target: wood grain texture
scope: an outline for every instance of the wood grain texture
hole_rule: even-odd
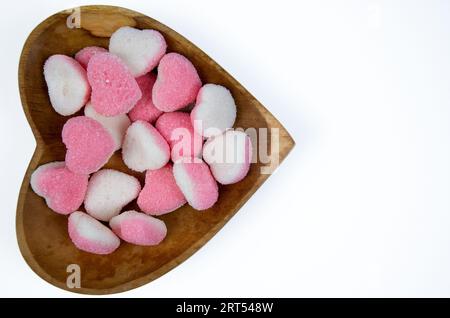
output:
[[[184,261],[212,238],[252,195],[270,175],[260,173],[261,163],[252,164],[248,177],[236,184],[220,187],[220,199],[210,210],[198,212],[186,205],[174,212],[160,217],[167,223],[168,235],[161,245],[150,247],[142,247],[124,243],[111,255],[103,256],[86,253],[75,248],[67,235],[67,217],[52,212],[46,205],[43,199],[35,194],[30,187],[30,176],[39,165],[56,160],[64,160],[65,150],[60,134],[63,124],[69,118],[58,115],[51,106],[42,72],[43,63],[51,54],[62,54],[73,55],[84,47],[92,45],[108,47],[108,36],[117,28],[123,25],[131,25],[141,29],[156,29],[162,33],[168,44],[168,50],[185,55],[195,65],[203,82],[221,84],[230,89],[236,101],[238,112],[235,127],[279,128],[279,153],[270,154],[279,157],[280,163],[294,146],[294,141],[280,123],[239,83],[201,50],[179,34],[155,20],[139,13],[122,8],[107,6],[81,6],[81,28],[68,29],[66,25],[68,10],[58,13],[48,18],[36,27],[29,36],[22,51],[19,68],[19,82],[22,105],[37,142],[37,146],[23,181],[18,202],[16,220],[17,236],[21,252],[29,266],[41,277],[53,285],[69,291],[90,294],[107,294],[121,292],[143,285],[159,277]],[[66,269],[69,264],[78,264],[81,269],[81,289],[69,289],[66,285],[67,274]],[[143,174],[133,173],[122,163],[120,151],[114,154],[106,166],[135,175],[143,182]],[[138,208],[134,202],[125,208]]]

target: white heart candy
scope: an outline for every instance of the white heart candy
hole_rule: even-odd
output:
[[[166,165],[170,158],[170,149],[168,144],[158,131],[150,123],[139,120],[129,126],[125,136],[122,148],[122,155],[124,163],[131,169],[135,171],[142,172],[146,170],[152,170],[161,168]]]
[[[93,174],[89,181],[84,204],[86,211],[95,218],[102,221],[108,221],[113,217],[119,214],[123,207],[137,197],[141,189],[140,182],[134,177],[116,170],[108,169],[104,169]]]
[[[152,70],[158,63],[166,51],[167,45],[162,35],[157,31],[149,29],[145,30],[141,30],[126,26],[124,26],[115,31],[110,38],[109,49],[112,54],[119,56],[128,67],[133,75],[137,77],[145,74]]]

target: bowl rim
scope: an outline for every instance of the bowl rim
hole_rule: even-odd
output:
[[[268,178],[271,175],[262,175],[252,187],[251,191],[241,198],[236,207],[219,222],[193,244],[179,255],[152,272],[137,278],[110,288],[100,289],[82,287],[71,289],[51,276],[48,272],[44,270],[34,257],[27,243],[23,221],[23,214],[25,198],[29,190],[30,177],[45,152],[47,146],[34,122],[28,106],[29,102],[24,90],[25,84],[25,65],[28,54],[34,41],[46,30],[47,26],[63,15],[68,15],[76,8],[86,12],[94,12],[102,10],[110,10],[115,13],[133,17],[140,17],[152,20],[167,32],[171,32],[185,41],[195,49],[202,53],[207,60],[213,62],[224,75],[228,77],[236,88],[244,90],[255,103],[269,127],[278,128],[280,133],[279,166],[296,144],[294,140],[280,122],[249,92],[232,76],[198,47],[178,33],[162,23],[142,13],[122,7],[106,5],[86,5],[60,11],[46,18],[35,27],[28,36],[22,48],[18,71],[18,80],[21,104],[36,141],[36,147],[25,174],[20,188],[16,214],[16,235],[20,251],[24,259],[31,269],[40,277],[52,285],[64,290],[81,294],[98,295],[104,295],[124,292],[144,285],[160,277],[174,268],[191,256],[203,246],[237,213],[242,206]]]

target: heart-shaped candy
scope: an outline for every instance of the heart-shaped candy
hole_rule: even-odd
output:
[[[120,239],[106,226],[97,220],[85,213],[78,211],[70,214],[68,221],[68,233],[72,241],[78,249],[91,253],[104,255],[105,254],[110,254],[118,248],[120,244]]]
[[[117,216],[111,219],[109,223],[112,231],[125,241],[133,244],[145,246],[150,246],[159,244],[165,237],[167,233],[167,229],[165,223],[161,220],[139,212],[133,210],[124,212]]]
[[[222,134],[227,129],[233,127],[236,117],[236,106],[233,98],[229,90],[221,85],[211,84],[205,84],[200,90],[197,96],[196,104],[191,113],[191,117],[192,123],[196,132],[201,135],[208,138],[213,136]]]
[[[208,164],[215,179],[222,184],[232,184],[242,180],[248,174],[252,156],[252,144],[248,135],[241,131],[229,130],[222,134],[208,139],[204,145],[203,152],[203,159]]]
[[[62,140],[67,149],[65,160],[67,168],[72,171],[79,174],[90,174],[100,169],[109,159],[113,153],[115,148],[115,143],[109,132],[97,121],[85,116],[71,117],[64,125],[62,132]]]
[[[119,57],[109,53],[98,53],[91,57],[87,67],[87,76],[92,89],[91,98],[91,102],[95,110],[99,113],[106,116],[114,116],[126,113],[131,110],[142,96],[141,91],[134,77]]]
[[[170,150],[169,146],[165,140],[157,130],[152,125],[147,122],[139,120],[130,125],[126,133],[122,149],[122,157],[125,164],[131,169],[135,171],[142,172],[148,169],[152,170],[161,168],[166,165],[170,158]]]
[[[44,64],[44,76],[47,84],[50,101],[55,111],[61,115],[65,116],[73,114],[82,108],[88,100],[91,92],[85,69],[73,58],[63,55],[57,54],[49,57]]]
[[[193,159],[187,158],[183,158],[174,163],[173,168],[173,173],[178,186],[184,195],[188,203],[196,210],[204,210],[212,207],[218,198],[218,186],[209,169],[208,165],[198,158]]]
[[[178,187],[173,176],[172,166],[170,163],[162,168],[155,170],[147,170],[145,178],[145,185],[139,195],[137,202],[140,209],[144,212],[151,215],[162,215],[174,211],[186,203],[186,199],[181,191]]]
[[[124,26],[115,31],[111,36],[109,44],[109,49],[111,53],[120,57],[128,67],[133,75],[137,77],[145,74],[152,70],[156,66],[163,55],[165,54],[167,46],[165,40],[161,34],[157,31],[149,29],[143,30],[136,29],[128,26]]]
[[[90,178],[84,203],[85,208],[88,214],[101,221],[108,221],[113,217],[119,214],[122,208],[137,197],[141,189],[141,186],[138,180],[132,176],[116,170],[108,169],[103,169],[93,174]]]
[[[185,57],[177,53],[167,53],[161,60],[158,66],[158,72],[157,79],[153,87],[152,96],[154,105],[160,110],[166,112],[172,112],[180,109],[195,101],[198,92],[201,87],[201,81],[195,68],[191,62]]]
[[[88,183],[88,175],[82,175],[76,174],[67,169],[64,162],[52,162],[40,166],[39,168],[34,171],[31,177],[31,186],[34,192],[45,199],[49,208],[58,213],[66,215],[77,210],[81,205],[84,199]]]

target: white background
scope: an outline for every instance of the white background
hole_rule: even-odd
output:
[[[137,10],[166,24],[190,39],[233,75],[281,121],[297,142],[296,147],[276,172],[221,231],[194,256],[164,276],[145,286],[118,296],[162,297],[355,296],[450,296],[450,1],[209,1],[129,1],[103,1]],[[15,0],[2,3],[0,26],[0,93],[3,112],[0,116],[0,185],[2,204],[0,228],[0,296],[78,296],[53,287],[34,274],[21,257],[16,240],[15,215],[19,187],[36,144],[20,105],[17,81],[18,62],[23,43],[33,28],[48,16],[60,10],[97,1],[31,1]]]

